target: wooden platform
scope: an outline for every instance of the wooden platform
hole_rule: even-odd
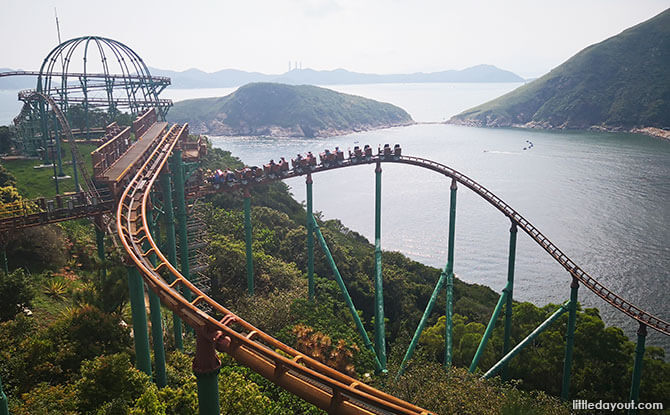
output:
[[[167,127],[167,122],[159,122],[153,124],[131,147],[99,177],[99,180],[110,182],[118,182],[122,181],[127,172],[131,170],[135,164],[144,154],[154,141],[158,139]]]

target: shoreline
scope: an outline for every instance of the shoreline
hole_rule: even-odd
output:
[[[219,128],[201,128],[201,126],[194,126],[193,133],[215,136],[223,136],[238,137],[242,136],[257,137],[288,138],[326,138],[370,131],[386,129],[398,127],[404,127],[420,124],[412,120],[411,122],[387,124],[376,126],[368,125],[358,126],[354,128],[340,129],[332,128],[314,131],[314,134],[306,134],[300,126],[289,128],[274,126],[269,126],[243,131],[222,126]]]
[[[485,123],[478,120],[463,120],[459,119],[455,120],[453,118],[443,123],[450,125],[457,125],[481,128],[513,128],[532,129],[545,130],[574,131],[620,132],[636,134],[641,134],[665,140],[670,140],[670,130],[663,129],[655,127],[634,127],[626,129],[625,127],[617,126],[609,126],[595,125],[584,128],[574,128],[562,126],[555,126],[537,122],[530,122],[523,124],[516,124],[512,123],[506,124],[497,124],[494,120],[490,120]]]

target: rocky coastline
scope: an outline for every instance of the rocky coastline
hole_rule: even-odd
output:
[[[533,121],[525,123],[514,123],[509,120],[492,117],[488,117],[484,120],[480,119],[462,118],[453,117],[444,124],[448,124],[484,128],[517,128],[530,129],[553,130],[581,130],[607,132],[626,132],[651,136],[658,138],[670,140],[670,130],[653,127],[635,127],[629,128],[621,126],[596,125],[586,126],[577,126],[565,124],[556,126],[548,122],[541,122]]]
[[[325,138],[369,131],[397,127],[407,126],[415,124],[415,122],[386,123],[380,124],[363,124],[348,128],[336,128],[332,127],[312,130],[311,128],[304,126],[296,125],[292,127],[282,127],[274,125],[266,126],[247,126],[242,128],[232,127],[218,120],[214,120],[207,123],[201,122],[190,125],[191,131],[197,134],[204,134],[216,136],[259,136],[279,138]]]

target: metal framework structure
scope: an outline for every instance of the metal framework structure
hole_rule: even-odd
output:
[[[74,131],[88,140],[98,138],[103,128],[119,114],[125,112],[134,116],[149,108],[156,108],[160,119],[164,119],[173,102],[159,98],[159,94],[170,84],[170,78],[152,76],[143,60],[129,47],[115,40],[97,36],[84,36],[65,41],[53,49],[44,60],[39,71],[21,71],[0,73],[0,76],[37,76],[36,90],[19,91],[18,97],[25,105],[14,121],[19,131],[23,153],[32,156],[41,156],[46,163],[52,159],[60,159],[60,151],[52,155],[48,152],[49,146],[59,146],[58,140],[53,143],[58,134],[58,127],[52,120],[43,101],[34,99],[34,92],[51,98],[65,115],[70,124],[77,127]]]

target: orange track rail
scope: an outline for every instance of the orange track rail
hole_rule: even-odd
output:
[[[140,271],[149,288],[159,296],[163,304],[176,313],[201,336],[213,339],[218,331],[232,340],[226,352],[239,362],[255,371],[276,384],[321,408],[334,413],[351,414],[426,414],[430,412],[364,384],[305,355],[282,343],[238,317],[232,327],[222,322],[235,315],[207,296],[180,274],[159,250],[149,231],[146,212],[152,187],[178,140],[186,138],[186,127],[173,126],[164,136],[122,194],[117,210],[117,229],[119,237],[131,260]],[[195,299],[191,301],[185,299],[177,288],[187,289],[192,292]],[[148,258],[153,254],[158,257],[158,265],[154,267]],[[162,272],[174,279],[170,283],[164,278]],[[143,243],[149,243],[150,249],[143,249]],[[222,319],[215,318],[212,314],[221,315]],[[204,311],[205,307],[211,309],[209,313]]]

